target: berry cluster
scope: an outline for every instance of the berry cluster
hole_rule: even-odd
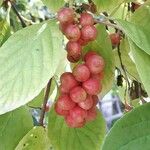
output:
[[[96,105],[98,101],[98,99],[97,94],[101,92],[102,86],[101,82],[103,78],[104,61],[102,57],[97,54],[96,52],[90,51],[84,57],[84,63],[80,64],[79,64],[75,67],[74,68],[72,73],[68,72],[62,74],[60,80],[61,84],[59,88],[60,92],[60,95],[56,103],[55,107],[55,111],[60,115],[64,116],[67,123],[69,127],[82,127],[84,126],[86,122],[93,120],[96,118]]]
[[[64,116],[66,122],[69,127],[74,128],[79,128],[84,126],[86,122],[92,121],[96,118],[97,114],[96,110],[96,106],[98,102],[98,98],[97,94],[101,93],[102,87],[101,82],[103,78],[103,72],[105,64],[104,59],[94,51],[88,51],[82,59],[83,63],[79,64],[74,67],[72,72],[66,72],[61,75],[60,80],[60,88],[59,86],[60,95],[55,105],[55,110],[58,115]],[[66,48],[68,55],[67,57],[70,62],[78,62],[82,55],[82,46],[86,45],[87,43],[96,39],[97,35],[97,31],[94,25],[94,20],[92,16],[86,12],[83,12],[78,20],[75,20],[75,13],[73,9],[69,8],[62,8],[58,13],[58,19],[60,23],[60,29],[64,35],[68,38],[69,42],[67,43]]]
[[[60,29],[69,41],[66,46],[66,49],[68,53],[67,57],[70,62],[74,63],[78,61],[81,57],[82,46],[85,46],[89,42],[95,40],[97,36],[97,31],[94,25],[94,19],[92,15],[86,12],[83,12],[80,16],[80,18],[78,18],[78,16],[73,9],[69,8],[62,8],[58,13],[58,20],[60,23]]]

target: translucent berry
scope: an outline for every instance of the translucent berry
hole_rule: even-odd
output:
[[[86,119],[87,115],[87,111],[83,109],[78,106],[75,107],[69,111],[70,116],[76,121],[74,122],[82,122]]]
[[[76,61],[76,60],[80,59],[81,55],[81,51],[82,49],[81,45],[77,42],[75,42],[69,41],[66,46],[66,49],[68,53],[68,56],[72,58]]]
[[[61,86],[63,87],[60,87],[64,89],[61,91],[66,91],[63,93],[69,93],[69,92],[71,89],[79,84],[74,77],[72,73],[68,72],[66,72],[62,74],[60,78]]]
[[[70,128],[82,128],[85,124],[85,120],[84,120],[81,122],[77,122],[76,119],[73,118],[69,115],[65,117],[65,120],[67,124]]]
[[[67,27],[65,29],[65,34],[67,38],[71,41],[78,41],[81,35],[81,32],[79,28],[76,24],[71,24],[67,25]]]
[[[121,38],[120,34],[116,33],[113,33],[109,35],[111,40],[112,45],[115,46],[119,45],[120,43]]]
[[[55,108],[56,113],[59,115],[63,116],[67,116],[69,113],[69,111],[68,110],[64,110],[60,108],[58,104],[56,103],[54,108]]]
[[[83,58],[84,61],[87,61],[88,58],[93,55],[97,55],[98,54],[94,51],[90,51],[86,53]]]
[[[73,74],[76,80],[82,82],[87,80],[87,78],[88,80],[90,76],[90,72],[88,68],[85,64],[80,64],[76,66],[73,70]]]
[[[92,41],[96,39],[97,35],[97,29],[93,26],[87,25],[89,26],[84,26],[81,30],[81,38],[86,41]]]
[[[98,82],[101,82],[103,80],[104,76],[104,72],[103,71],[97,74],[92,74],[91,76],[92,78],[97,79]]]
[[[104,60],[101,56],[97,55],[91,55],[90,58],[89,56],[87,60],[86,58],[86,62],[85,62],[89,69],[92,74],[97,74],[103,71],[104,69],[105,64]]]
[[[80,86],[77,86],[73,88],[70,92],[70,96],[72,100],[72,101],[77,102],[75,103],[81,102],[86,100],[87,94],[85,90]]]
[[[62,8],[58,11],[57,16],[58,20],[61,24],[68,23],[72,23],[74,20],[74,10],[70,8]]]
[[[91,95],[88,95],[85,101],[78,103],[78,105],[82,108],[86,110],[90,110],[88,109],[92,108],[93,104],[93,99]]]
[[[75,108],[76,103],[72,101],[70,97],[66,94],[63,95],[62,95],[58,98],[57,103],[58,107],[63,110],[69,110],[73,108],[74,106]]]
[[[82,85],[86,92],[90,95],[96,95],[100,93],[102,88],[102,86],[99,82],[98,83],[96,79],[91,78],[86,81],[84,82],[83,83]]]
[[[84,12],[86,13],[82,13],[80,19],[80,25],[82,26],[93,25],[94,24],[94,20],[92,15],[88,13]]]
[[[88,122],[95,120],[97,116],[97,112],[96,107],[95,107],[91,108],[91,109],[87,111],[87,115],[86,120]]]
[[[88,44],[88,41],[86,41],[80,38],[78,41],[78,43],[82,46],[84,46]]]
[[[81,55],[77,56],[71,56],[68,54],[67,53],[67,58],[69,62],[74,63],[78,62],[80,59]]]

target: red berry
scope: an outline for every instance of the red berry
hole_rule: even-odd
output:
[[[93,99],[91,95],[88,95],[85,101],[78,103],[78,105],[82,108],[86,110],[90,110],[88,109],[92,108],[93,104]]]
[[[66,91],[63,93],[69,93],[69,92],[71,89],[79,84],[74,77],[72,73],[68,72],[66,72],[62,74],[60,78],[60,81],[63,87],[63,90],[61,91]]]
[[[65,31],[67,24],[59,24],[59,28],[64,35],[65,33]]]
[[[74,118],[75,122],[83,122],[87,116],[87,111],[83,109],[78,106],[75,107],[69,111],[70,115],[72,118],[73,120]]]
[[[92,41],[96,39],[97,35],[97,29],[93,26],[89,26],[91,25],[87,26],[84,26],[81,30],[81,38],[86,41]]]
[[[81,35],[81,32],[79,28],[75,23],[75,25],[73,24],[68,24],[70,25],[66,26],[65,33],[66,37],[71,41],[78,41]]]
[[[97,55],[91,55],[90,58],[89,56],[87,60],[86,58],[86,64],[92,74],[97,74],[103,71],[105,65],[104,60],[101,56]]]
[[[60,94],[67,94],[69,92],[68,89],[66,89],[65,85],[60,84],[62,85],[59,86],[59,90]]]
[[[88,41],[86,41],[80,38],[78,41],[78,43],[82,46],[84,46],[88,44]]]
[[[81,102],[86,100],[87,94],[85,90],[80,86],[77,86],[73,88],[70,92],[70,96],[72,100],[72,101],[77,102],[75,103]]]
[[[83,83],[82,85],[86,92],[90,95],[96,95],[100,93],[102,88],[102,86],[99,82],[98,83],[96,79],[91,78],[86,81],[84,82]]]
[[[62,95],[58,98],[57,104],[59,108],[65,110],[69,110],[73,108],[73,106],[74,108],[76,104],[74,104],[76,103],[72,101],[70,97],[66,94]]]
[[[84,61],[88,61],[86,60],[93,55],[97,55],[98,54],[94,51],[90,51],[86,53],[83,58]]]
[[[78,42],[75,42],[69,41],[66,46],[66,49],[68,53],[68,57],[69,56],[75,59],[76,61],[76,58],[80,58],[81,54],[82,47],[81,46]]]
[[[87,115],[86,120],[88,122],[95,120],[97,116],[97,112],[96,107],[92,108],[91,109],[87,111]]]
[[[120,44],[120,40],[121,40],[120,34],[116,33],[111,34],[109,35],[111,40],[112,45],[115,46],[119,45]]]
[[[60,108],[58,104],[56,103],[54,108],[55,108],[56,113],[59,115],[63,116],[67,116],[69,113],[69,111],[68,110],[64,110]]]
[[[74,120],[69,114],[68,116],[66,116],[65,120],[67,124],[70,128],[82,128],[85,124],[85,120],[84,120],[81,122],[76,122],[75,118]]]
[[[74,10],[70,8],[61,8],[58,12],[57,19],[58,17],[58,21],[62,24],[67,23],[72,23],[74,20]]]
[[[69,62],[74,63],[78,62],[79,61],[81,56],[80,55],[75,57],[76,56],[71,56],[68,54],[67,53],[67,58]]]
[[[94,24],[94,20],[92,15],[88,13],[84,12],[86,13],[82,13],[80,19],[80,25],[82,26],[93,25]]]
[[[98,104],[99,100],[99,99],[97,95],[94,95],[92,96],[93,100],[93,107],[94,107]]]
[[[82,82],[86,81],[90,76],[90,72],[88,68],[85,64],[80,64],[76,66],[73,70],[73,74],[76,80]]]
[[[104,77],[104,72],[100,72],[99,74],[92,74],[92,76],[91,77],[95,79],[99,82],[101,82],[101,81]]]

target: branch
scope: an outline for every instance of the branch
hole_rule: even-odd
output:
[[[117,51],[118,49],[118,54],[121,66],[122,69],[124,73],[126,81],[129,87],[130,87],[130,83],[128,79],[128,78],[125,67],[124,66],[122,61],[121,54],[119,46],[118,45]]]
[[[10,2],[12,6],[12,8],[14,12],[17,16],[20,21],[23,28],[27,27],[26,26],[25,22],[24,21],[18,11],[15,5],[11,0]]]
[[[107,21],[95,20],[96,23],[103,24],[107,26],[109,26],[119,30],[119,31],[123,30],[115,24],[113,24]]]
[[[44,123],[44,119],[46,107],[49,96],[50,90],[52,79],[53,78],[51,78],[48,83],[47,85],[45,94],[43,102],[43,107],[42,108],[40,117],[39,122],[39,123],[42,127]]]

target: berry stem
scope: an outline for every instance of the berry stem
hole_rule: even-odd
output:
[[[42,107],[39,121],[39,125],[42,126],[44,125],[44,118],[45,114],[46,106],[49,96],[50,90],[52,79],[53,78],[51,78],[48,83],[47,85],[45,94],[43,102],[43,107]]]

